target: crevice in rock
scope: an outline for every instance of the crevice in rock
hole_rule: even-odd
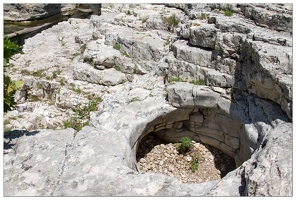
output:
[[[73,146],[69,143],[67,143],[65,147],[64,156],[63,162],[62,163],[61,170],[57,178],[56,184],[53,187],[53,189],[51,193],[51,195],[52,197],[56,189],[60,183],[61,177],[63,176],[65,165],[66,162],[68,157],[67,157],[68,155],[67,150],[68,152],[68,147],[69,147]]]
[[[244,168],[241,174],[241,184],[238,189],[239,189],[239,193],[241,196],[245,196],[246,181],[245,178],[245,170]]]

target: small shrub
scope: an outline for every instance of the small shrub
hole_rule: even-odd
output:
[[[199,159],[199,155],[195,155],[194,157],[193,155],[193,160],[191,161],[190,168],[192,171],[193,172],[194,172],[198,169],[199,163],[198,164]]]
[[[3,48],[4,52],[4,70],[7,67],[11,67],[11,63],[10,65],[9,61],[11,58],[12,60],[12,56],[19,53],[23,53],[21,49],[22,47],[9,40],[9,39],[6,35],[4,38]]]
[[[65,128],[73,128],[78,131],[81,130],[84,126],[88,125],[88,124],[90,117],[90,112],[98,110],[97,109],[97,104],[103,100],[100,98],[93,98],[92,100],[88,102],[88,104],[83,106],[80,104],[74,109],[75,115],[73,116],[68,120],[63,122],[64,129]]]
[[[230,16],[228,17],[233,16],[233,12],[232,7],[228,4],[227,3],[226,8],[222,9],[224,10],[224,15],[226,16]]]
[[[126,12],[127,15],[132,15],[131,11],[129,10],[127,11]]]
[[[230,16],[228,17],[233,16],[233,12],[229,10],[225,10],[224,13],[225,16]]]
[[[169,17],[167,18],[168,17],[164,17],[165,22],[167,22],[170,26],[175,27],[179,24],[180,20],[177,18],[175,13],[173,14]]]
[[[57,78],[57,74],[54,70],[54,72],[52,72],[52,78],[55,78],[53,79]]]
[[[190,138],[186,136],[187,137],[182,137],[179,144],[177,145],[177,149],[180,153],[184,153],[190,150],[191,144],[191,140]]]
[[[72,128],[78,131],[80,131],[83,127],[87,125],[87,123],[82,121],[82,120],[76,117],[71,117],[68,121],[64,121],[63,124],[64,128]]]
[[[201,13],[199,17],[200,20],[203,20],[207,18],[206,14],[205,13]]]
[[[120,71],[120,67],[116,65],[114,65],[113,68],[118,71]]]
[[[113,46],[114,49],[119,50],[120,50],[120,45],[117,43],[116,42]]]
[[[164,96],[166,101],[168,101],[168,93],[166,93],[162,95]]]

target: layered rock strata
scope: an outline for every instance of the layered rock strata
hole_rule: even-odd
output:
[[[24,54],[15,56],[13,63],[14,67],[7,71],[13,79],[24,79],[24,87],[14,96],[18,103],[16,110],[7,113],[3,119],[10,122],[4,125],[12,130],[4,132],[4,196],[243,196],[292,196],[292,69],[291,8],[290,4],[229,4],[234,13],[232,17],[223,16],[224,5],[206,4],[192,4],[180,5],[176,8],[163,5],[137,4],[107,4],[102,6],[102,16],[93,16],[89,19],[69,19],[27,40],[23,48]],[[222,151],[235,159],[237,169],[231,172],[219,181],[214,181],[197,184],[181,184],[177,179],[161,174],[137,172],[136,155],[141,139],[152,132],[162,139],[172,142],[178,141],[182,136],[188,136],[195,141],[205,143]],[[73,128],[63,129],[63,121],[69,119],[78,105],[86,105],[93,98],[102,97],[102,102],[97,105],[98,111],[90,113],[89,125],[76,132]],[[273,23],[274,19],[282,19],[283,23]],[[173,18],[178,21],[177,25],[170,23]],[[207,18],[201,17],[202,12]]]

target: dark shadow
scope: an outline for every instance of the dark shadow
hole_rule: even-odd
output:
[[[136,160],[138,163],[140,159],[145,157],[145,155],[149,153],[156,145],[164,144],[168,144],[169,143],[165,141],[160,139],[152,132],[143,137],[138,148],[136,155]]]
[[[246,185],[245,176],[245,169],[244,169],[241,175],[241,185],[239,187],[239,193],[241,196],[245,196],[245,189]]]
[[[217,169],[221,172],[220,177],[222,178],[228,174],[230,172],[236,169],[235,159],[227,155],[218,149],[215,148],[209,145],[205,144],[204,144],[200,142],[202,144],[209,150],[214,157],[214,162],[216,169]]]
[[[16,144],[15,139],[19,138],[25,135],[26,136],[33,136],[40,132],[38,131],[29,131],[31,132],[24,130],[12,130],[14,131],[10,131],[4,132],[4,150],[14,148],[12,147]]]

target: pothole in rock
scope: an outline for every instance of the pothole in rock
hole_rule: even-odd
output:
[[[140,144],[136,155],[138,170],[141,172],[147,172],[160,173],[177,178],[181,183],[198,183],[222,179],[227,173],[236,168],[234,159],[219,150],[208,145],[192,141],[190,150],[187,152],[182,154],[178,152],[176,145],[173,143],[168,143],[157,138],[152,132],[143,138]],[[193,159],[197,155],[199,156],[197,169],[194,173],[190,167]]]

